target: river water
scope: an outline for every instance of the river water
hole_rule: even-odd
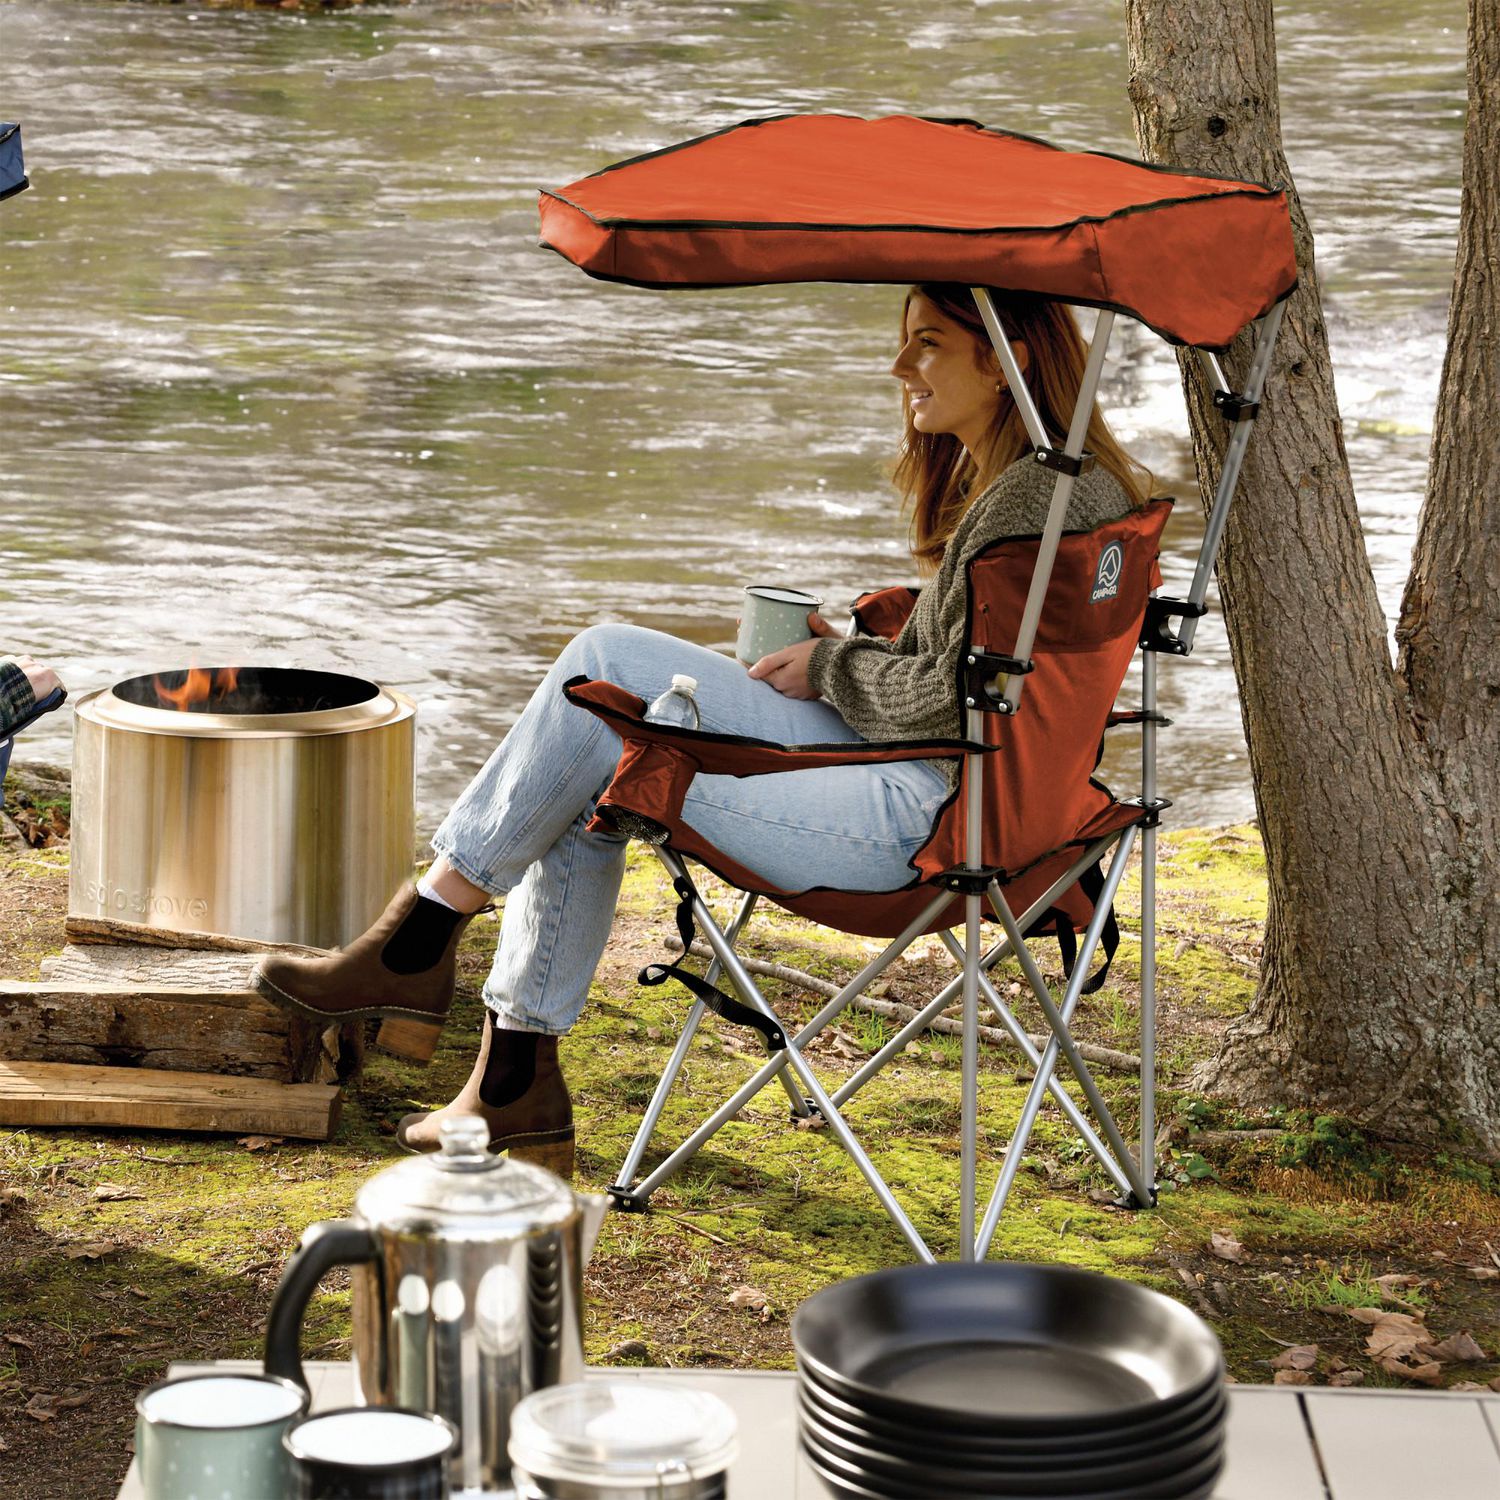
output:
[[[429,829],[514,717],[561,644],[592,620],[629,619],[727,649],[743,582],[812,586],[831,601],[911,576],[892,494],[882,476],[900,420],[889,365],[899,302],[897,289],[822,285],[667,295],[594,283],[536,244],[536,187],[561,185],[612,161],[761,114],[798,110],[967,116],[1075,146],[1133,153],[1121,8],[1070,0],[664,0],[280,12],[74,0],[0,0],[0,119],[22,120],[33,189],[0,207],[0,644],[55,660],[75,693],[190,659],[349,670],[405,689],[420,701],[420,819]],[[1395,615],[1422,489],[1456,236],[1464,98],[1463,0],[1318,0],[1277,9],[1287,152],[1314,226],[1352,464],[1381,597]],[[1162,785],[1186,823],[1241,818],[1253,803],[1223,627],[1210,624],[1190,662],[1167,664]],[[1171,352],[1129,324],[1104,391],[1117,430],[1176,494],[1192,494],[1185,421]],[[27,737],[22,756],[67,760],[70,728],[59,716]],[[1195,506],[1185,505],[1168,585],[1184,581]]]

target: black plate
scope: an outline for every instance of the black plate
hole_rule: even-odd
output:
[[[1056,1500],[1056,1496],[1021,1487],[997,1488],[988,1483],[961,1488],[950,1488],[925,1480],[916,1488],[849,1464],[824,1448],[814,1436],[804,1431],[801,1436],[801,1448],[811,1466],[836,1494],[856,1500]],[[1208,1500],[1223,1470],[1224,1456],[1222,1444],[1210,1456],[1167,1479],[1156,1479],[1140,1485],[1098,1489],[1074,1489],[1067,1500]]]
[[[1183,1432],[1179,1441],[1164,1444],[1154,1452],[1102,1464],[1044,1468],[1024,1463],[996,1464],[972,1460],[952,1452],[944,1442],[934,1440],[924,1455],[903,1457],[845,1435],[804,1406],[799,1415],[802,1429],[821,1449],[881,1483],[892,1481],[905,1488],[941,1487],[959,1492],[1005,1494],[1016,1490],[1057,1497],[1071,1497],[1085,1490],[1136,1487],[1153,1482],[1170,1484],[1177,1476],[1222,1450],[1224,1439],[1224,1410],[1215,1410]]]
[[[1213,1331],[1185,1306],[1138,1284],[1066,1267],[1000,1263],[905,1265],[839,1283],[807,1299],[793,1317],[792,1336],[800,1363],[828,1389],[875,1416],[991,1435],[1085,1432],[1166,1414],[1223,1377],[1223,1358]]]
[[[1055,1440],[1050,1448],[1025,1451],[913,1430],[901,1434],[900,1439],[869,1433],[861,1425],[833,1416],[804,1385],[798,1406],[803,1421],[816,1427],[836,1448],[841,1443],[892,1463],[929,1464],[935,1461],[953,1469],[1003,1473],[1031,1473],[1041,1480],[1054,1475],[1095,1476],[1176,1454],[1223,1431],[1228,1404],[1222,1392],[1215,1392],[1210,1404],[1184,1417],[1181,1423],[1151,1438],[1102,1448],[1085,1448],[1067,1440]]]
[[[953,1430],[937,1422],[893,1421],[859,1408],[824,1386],[810,1369],[802,1369],[798,1387],[805,1400],[834,1422],[857,1430],[875,1448],[897,1450],[906,1445],[927,1454],[936,1440],[962,1453],[1003,1461],[1094,1462],[1099,1454],[1125,1457],[1142,1449],[1153,1449],[1225,1401],[1223,1384],[1213,1381],[1195,1396],[1157,1416],[1098,1426],[1086,1432],[1047,1433],[1041,1436]]]

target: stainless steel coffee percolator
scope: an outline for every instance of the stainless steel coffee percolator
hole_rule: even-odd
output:
[[[607,1208],[607,1198],[578,1194],[544,1169],[489,1153],[487,1124],[477,1116],[459,1115],[443,1122],[438,1153],[413,1157],[377,1174],[356,1196],[354,1218],[311,1224],[278,1285],[267,1326],[265,1368],[306,1385],[298,1340],[306,1304],[322,1275],[339,1264],[353,1267],[353,1351],[358,1402],[437,1412],[461,1432],[450,1471],[453,1489],[510,1490],[510,1412],[531,1391],[582,1379],[582,1274]]]

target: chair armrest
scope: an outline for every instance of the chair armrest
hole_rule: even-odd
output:
[[[769,741],[644,722],[645,701],[611,683],[579,676],[567,681],[562,688],[569,702],[597,715],[626,740],[627,748],[638,745],[662,748],[693,763],[693,771],[743,777],[838,765],[874,764],[923,759],[956,759],[969,753],[992,753],[996,747],[960,739],[843,742],[787,746]]]
[[[851,607],[854,635],[879,636],[894,640],[900,633],[915,606],[920,590],[904,586],[899,586],[860,594]]]

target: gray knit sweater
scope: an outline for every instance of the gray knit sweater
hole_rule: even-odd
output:
[[[962,722],[956,691],[956,660],[966,645],[966,565],[979,550],[1005,537],[1041,534],[1057,476],[1027,456],[1008,467],[965,512],[949,541],[937,576],[922,589],[911,616],[895,641],[874,637],[820,640],[809,657],[809,683],[866,740],[961,738]],[[1089,530],[1127,514],[1130,498],[1116,479],[1100,466],[1076,480],[1065,518],[1065,530]],[[961,761],[934,762],[955,784]]]

